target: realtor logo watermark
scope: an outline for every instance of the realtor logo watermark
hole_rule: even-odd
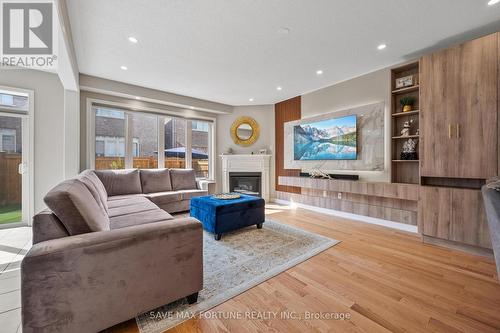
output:
[[[56,41],[54,21],[54,10],[52,2],[30,2],[8,1],[1,1],[2,34],[1,32],[2,42],[0,64],[1,68],[12,67],[20,67],[42,69],[54,69],[56,66],[57,57],[54,51],[56,50]]]

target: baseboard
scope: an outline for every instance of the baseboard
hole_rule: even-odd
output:
[[[277,199],[273,199],[273,202],[284,205],[293,205],[297,207],[333,216],[335,216],[353,220],[370,224],[382,226],[400,230],[413,233],[418,233],[418,229],[417,226],[409,225],[405,224],[382,219],[365,216],[351,213],[344,212],[336,210],[313,206],[303,204],[295,202],[291,202],[286,200]]]
[[[472,254],[477,255],[493,258],[494,256],[492,250],[465,244],[456,242],[449,240],[441,239],[429,236],[423,235],[423,243],[439,246]]]

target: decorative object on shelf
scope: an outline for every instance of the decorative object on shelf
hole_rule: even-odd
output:
[[[412,96],[405,96],[400,99],[400,103],[402,107],[402,111],[404,112],[408,112],[411,111],[414,104],[416,100],[416,98]]]
[[[359,180],[359,175],[341,174],[329,174],[327,175],[331,178],[328,179],[344,180],[348,180],[355,181]],[[319,178],[313,176],[309,173],[302,172],[298,175],[301,177],[314,178]]]
[[[216,194],[212,196],[213,198],[221,200],[231,200],[238,199],[242,196],[240,194],[236,193],[219,193],[221,194]]]
[[[259,152],[259,154],[263,155],[267,155],[267,149],[260,149]]]
[[[323,171],[319,170],[315,169],[317,170],[312,170],[309,172],[310,178],[315,178],[328,179],[332,179],[330,175],[327,173]]]
[[[232,155],[233,153],[233,149],[232,148],[228,148],[227,153],[227,154]]]
[[[333,178],[326,172],[321,170],[322,166],[326,163],[324,162],[319,164],[310,171],[309,172],[309,177],[312,178],[331,179]]]
[[[405,121],[403,125],[403,129],[401,131],[401,136],[406,137],[410,135],[410,129],[412,122],[413,124],[413,119],[409,121]]]
[[[249,146],[255,143],[258,138],[260,133],[260,129],[258,123],[252,117],[243,116],[236,119],[233,123],[231,127],[230,132],[232,138],[235,144],[242,146]]]
[[[401,160],[418,160],[418,154],[417,156],[416,149],[417,141],[410,138],[403,145],[403,150],[401,153]]]
[[[420,129],[417,129],[415,135],[419,136],[420,135],[419,130]]]
[[[410,75],[399,78],[398,77],[395,81],[395,88],[398,89],[413,86],[417,84],[415,75]]]

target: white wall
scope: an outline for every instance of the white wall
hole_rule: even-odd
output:
[[[64,125],[65,121],[64,100],[64,89],[57,75],[50,73],[40,71],[24,69],[5,69],[0,71],[0,85],[25,89],[33,90],[35,98],[34,105],[34,155],[34,171],[31,176],[34,176],[34,211],[36,213],[44,209],[43,197],[51,188],[64,179],[65,172],[64,169]]]
[[[66,90],[64,92],[64,169],[64,178],[67,179],[75,176],[79,173],[80,165],[80,105],[79,92]]]
[[[385,164],[384,171],[367,171],[347,172],[344,170],[326,170],[329,172],[347,173],[358,174],[363,180],[372,181],[390,181],[390,169],[391,165],[390,156],[390,113],[391,93],[390,89],[391,75],[390,69],[383,69],[331,86],[306,94],[302,95],[301,102],[301,114],[302,118],[306,118],[326,113],[348,109],[359,106],[380,102],[385,102],[385,133],[384,148]]]
[[[229,147],[233,149],[233,153],[238,154],[246,154],[257,153],[261,149],[268,149],[268,154],[272,154],[271,165],[271,198],[275,197],[275,167],[274,146],[275,140],[274,109],[274,105],[261,105],[257,106],[240,106],[234,107],[233,113],[229,115],[217,115],[217,127],[216,131],[217,136],[216,151],[217,155],[216,168],[216,178],[218,187],[217,190],[220,191],[221,179],[222,172],[221,167],[221,161],[219,155],[228,151]],[[251,147],[244,147],[236,145],[233,141],[230,134],[230,129],[233,122],[240,116],[248,116],[254,118],[260,126],[260,135],[257,141]]]

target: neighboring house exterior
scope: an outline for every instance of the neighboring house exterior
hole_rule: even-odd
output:
[[[0,116],[0,152],[13,153],[22,153],[22,122],[21,118],[5,116]],[[0,108],[8,111],[12,110],[14,112],[17,110],[28,110],[28,98],[24,96],[20,96],[0,93]]]
[[[121,111],[105,109],[97,109],[95,123],[96,149],[96,156],[109,157],[121,157],[125,156],[125,112]],[[134,114],[132,117],[133,125],[133,157],[153,157],[157,155],[158,147],[157,148],[156,122],[156,118],[151,116]],[[185,147],[186,142],[186,120],[179,118],[169,118],[165,125],[165,149]],[[208,153],[208,123],[200,121],[192,120],[192,148],[207,153]]]

